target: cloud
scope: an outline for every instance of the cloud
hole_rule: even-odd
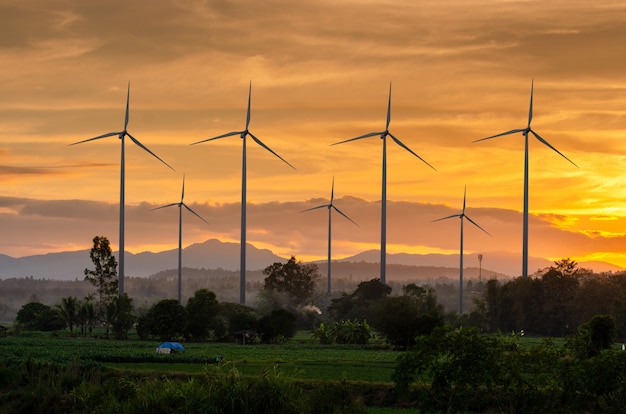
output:
[[[0,202],[0,225],[13,237],[0,240],[0,252],[11,255],[20,255],[24,252],[46,252],[88,248],[94,235],[105,235],[117,246],[119,208],[116,204],[79,200],[38,200],[1,197]],[[301,212],[306,209],[329,201],[323,198],[294,202],[250,203],[247,210],[248,242],[258,247],[269,248],[281,256],[295,255],[302,259],[325,258],[327,245],[327,210]],[[458,251],[459,220],[432,221],[459,212],[459,208],[436,204],[390,201],[388,205],[388,249],[389,253],[445,251],[453,254]],[[587,251],[620,252],[626,240],[626,235],[582,232],[560,229],[553,225],[554,216],[530,215],[530,251],[532,256],[555,257],[574,257],[584,255]],[[335,199],[336,206],[358,223],[359,227],[337,214],[333,214],[333,255],[339,258],[359,253],[366,246],[378,249],[380,241],[380,203],[353,197],[340,197]],[[135,252],[146,250],[159,251],[174,248],[178,238],[178,212],[173,208],[150,211],[159,205],[147,202],[126,206],[126,245],[128,250]],[[504,209],[467,207],[466,213],[478,224],[494,236],[490,237],[467,223],[465,227],[465,253],[496,251],[520,252],[521,246],[521,213]],[[239,242],[240,207],[238,203],[205,203],[187,202],[191,208],[212,224],[210,226],[190,214],[183,214],[183,244],[187,245],[212,238]]]

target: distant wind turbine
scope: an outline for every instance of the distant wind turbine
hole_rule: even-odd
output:
[[[385,130],[380,132],[374,132],[366,134],[353,138],[332,144],[330,145],[336,145],[358,140],[371,137],[378,136],[382,139],[383,143],[382,162],[382,188],[381,211],[381,236],[380,282],[386,284],[386,183],[387,179],[386,172],[386,140],[388,136],[397,144],[412,154],[434,170],[436,171],[434,167],[423,159],[397,138],[389,131],[389,127],[391,115],[390,109],[391,107],[391,81],[390,83],[387,114]]]
[[[531,85],[529,111],[527,127],[522,129],[515,129],[473,141],[473,143],[511,134],[520,133],[524,136],[525,144],[524,167],[524,185],[523,216],[523,235],[522,268],[522,274],[523,278],[528,278],[528,193],[529,171],[529,156],[528,145],[530,132],[539,141],[550,148],[572,164],[578,168],[578,166],[538,134],[531,128],[531,124],[533,113],[533,100],[534,80],[533,78]]]
[[[331,294],[331,216],[332,208],[344,217],[353,223],[358,226],[359,225],[355,222],[340,210],[333,204],[334,198],[334,177],[333,177],[331,193],[329,204],[324,204],[311,208],[301,211],[304,212],[324,208],[328,208],[328,248],[327,271],[327,294]]]
[[[246,121],[245,129],[242,131],[231,132],[207,139],[192,143],[191,145],[195,145],[201,143],[237,135],[243,140],[242,163],[242,179],[241,212],[241,238],[240,247],[241,251],[240,256],[240,303],[245,305],[246,251],[246,163],[246,137],[251,136],[252,140],[275,156],[295,170],[295,168],[288,162],[267,146],[249,131],[250,115],[251,89],[251,83],[250,81]]]
[[[157,210],[165,208],[174,206],[178,206],[179,210],[179,224],[178,247],[178,302],[181,303],[182,297],[182,207],[183,207],[200,219],[206,223],[210,225],[208,221],[203,218],[184,203],[185,181],[185,177],[183,174],[183,178],[181,198],[180,202],[176,203],[172,203],[152,209],[153,210]]]
[[[125,250],[124,241],[124,226],[125,220],[124,216],[125,198],[125,153],[124,140],[127,135],[131,141],[154,157],[171,169],[174,170],[169,164],[164,161],[130,134],[127,130],[129,119],[129,108],[130,86],[130,81],[128,85],[125,116],[124,127],[122,131],[118,132],[111,132],[88,139],[70,144],[70,146],[109,137],[116,136],[121,140],[120,185],[120,204],[119,235],[120,239],[119,246],[119,277],[118,292],[121,297],[124,293],[124,254]]]
[[[491,236],[491,234],[489,233],[476,223],[468,216],[465,214],[466,204],[466,188],[465,186],[463,204],[463,208],[461,213],[452,215],[435,220],[432,222],[440,221],[452,218],[458,217],[460,220],[460,272],[459,301],[459,315],[462,315],[463,311],[463,244],[464,237],[463,228],[463,219],[466,219],[472,224],[487,234]]]

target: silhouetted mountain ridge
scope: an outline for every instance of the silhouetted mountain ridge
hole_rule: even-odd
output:
[[[0,253],[0,279],[29,277],[59,280],[81,280],[84,276],[84,269],[93,267],[88,250],[75,251],[37,255],[14,258]],[[202,243],[193,244],[183,249],[183,266],[187,268],[238,270],[240,250],[239,244],[210,239]],[[445,273],[453,277],[458,270],[459,259],[457,255],[400,253],[387,255],[388,274],[393,277],[418,273],[414,270],[401,267],[439,268],[436,272],[432,271],[433,276]],[[168,269],[176,269],[178,265],[178,253],[177,248],[156,253],[152,252],[143,252],[135,254],[126,252],[125,261],[125,275],[133,277],[147,277]],[[348,277],[353,275],[359,278],[367,277],[364,272],[375,278],[379,273],[376,269],[381,254],[376,249],[333,261],[333,274],[339,277]],[[484,252],[482,263],[483,275],[493,274],[512,277],[520,274],[521,263],[519,255],[502,252]],[[266,249],[260,249],[248,244],[246,253],[248,271],[259,271],[276,262],[283,262],[287,259],[279,256]],[[582,262],[579,267],[591,268],[597,272],[625,270],[617,266],[602,262]],[[543,258],[530,257],[529,268],[532,272],[552,266],[552,262]],[[479,269],[478,258],[476,254],[466,254],[464,258],[464,268]],[[326,275],[325,261],[318,261],[321,274]],[[357,273],[358,263],[369,263],[368,267],[363,265]],[[419,274],[425,274],[425,268]]]

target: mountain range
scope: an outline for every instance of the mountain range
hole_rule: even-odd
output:
[[[68,280],[83,279],[84,270],[94,268],[89,256],[90,250],[76,251],[27,256],[16,258],[0,254],[0,279],[32,277],[38,279]],[[239,269],[239,244],[210,239],[202,243],[193,244],[183,249],[183,266],[190,268],[235,270]],[[164,270],[178,268],[178,249],[173,249],[155,253],[151,252],[131,253],[126,251],[125,262],[125,272],[127,276],[138,277],[147,277]],[[459,255],[388,253],[387,260],[388,265],[397,265],[421,267],[443,267],[458,270]],[[519,255],[502,252],[483,252],[482,269],[511,277],[519,275],[521,266]],[[246,253],[248,270],[260,270],[276,262],[285,262],[286,258],[281,257],[266,249],[260,249],[248,244]],[[344,265],[348,263],[379,263],[380,253],[376,250],[372,250],[336,260]],[[603,262],[581,262],[578,267],[590,268],[597,272],[618,271],[625,269]],[[529,269],[533,271],[549,267],[554,263],[544,258],[530,257],[529,262]],[[465,267],[479,268],[477,255],[465,255]],[[318,261],[321,273],[325,274],[325,261]]]

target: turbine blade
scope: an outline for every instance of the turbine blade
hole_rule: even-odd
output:
[[[463,216],[472,224],[490,236],[492,236],[492,235],[475,222],[468,216],[466,215]]]
[[[245,130],[247,131],[249,126],[250,120],[250,116],[251,98],[251,82],[250,80],[249,91],[248,101],[247,112],[246,123]]]
[[[544,139],[531,129],[530,132],[541,142],[545,145],[547,146],[560,155],[576,167],[579,168],[576,164],[558,150]]]
[[[334,175],[333,177],[331,190],[331,194],[330,203],[332,205],[334,198]]]
[[[71,143],[73,144],[68,144],[68,146],[71,146],[83,143],[100,139],[112,136],[118,136],[124,132],[112,132],[110,133],[104,134],[99,136],[84,140],[77,142]]]
[[[167,163],[155,154],[149,149],[132,136],[131,134],[127,133],[128,137],[137,145],[146,151],[161,162],[174,171],[175,171],[173,167],[172,167]]]
[[[531,84],[530,102],[529,106],[529,110],[528,127],[530,129],[532,119],[533,115],[533,99],[534,83],[534,79],[533,77]]]
[[[387,114],[386,127],[386,131],[387,131],[389,127],[391,114],[390,115],[391,102],[391,98],[392,84],[390,80],[389,96],[388,99],[388,107]]]
[[[203,221],[207,224],[210,225],[210,223],[206,220],[203,218],[189,207],[184,203],[181,203],[182,207],[183,206],[190,212]]]
[[[205,142],[219,139],[227,137],[236,135],[240,135],[246,131],[235,131],[231,132],[214,137],[195,142],[189,145],[194,145]]]
[[[247,132],[253,140],[258,144],[274,155],[288,165],[296,171],[295,167],[288,162],[271,149],[251,133]]]
[[[462,211],[464,214],[466,207],[466,187],[465,185],[464,192],[463,207]]]
[[[366,134],[353,138],[338,142],[331,144],[331,146],[332,146],[349,142],[357,140],[374,136],[379,136],[383,134],[384,134],[384,130],[383,132],[374,132]]]
[[[477,142],[486,140],[502,136],[517,133],[523,132],[526,130],[524,129],[514,129],[509,131],[508,131],[494,135],[476,140],[472,141],[473,142]]]
[[[394,142],[395,142],[406,150],[408,151],[423,162],[434,170],[437,171],[434,167],[413,151],[407,146],[394,136],[393,134],[389,133],[389,136],[391,136]]]
[[[169,207],[175,206],[179,206],[180,203],[172,203],[162,206],[150,209],[150,211],[157,210]]]
[[[456,214],[452,215],[445,217],[434,220],[430,221],[432,222],[435,222],[444,220],[457,217],[461,217],[463,215],[459,214]]]
[[[182,203],[184,199],[185,185],[185,173],[183,176],[182,188],[181,199],[181,203]]]
[[[330,204],[326,204],[328,205],[321,205],[307,209],[300,211],[300,213],[314,210],[324,208],[329,208],[333,205]]]
[[[130,80],[128,83],[127,97],[126,106],[125,118],[124,127],[124,131],[126,131],[129,120],[129,107],[130,87]]]
[[[350,221],[358,227],[360,227],[356,222],[349,217],[336,207],[333,205],[331,205],[332,208],[344,217]]]

